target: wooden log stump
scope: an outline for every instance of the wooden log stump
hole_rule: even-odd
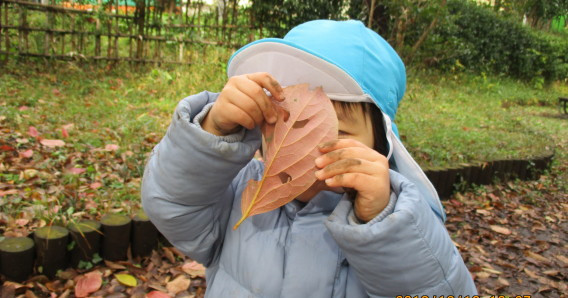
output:
[[[90,262],[92,259],[94,254],[99,252],[102,232],[100,223],[93,220],[82,220],[84,221],[70,223],[68,226],[72,240],[76,242],[70,253],[70,265],[76,268],[80,262]]]
[[[519,170],[518,175],[519,179],[524,180],[528,180],[528,169],[530,165],[530,163],[528,160],[524,159],[519,159],[521,160],[518,160],[519,165],[518,168]]]
[[[11,238],[7,238],[0,242],[0,273],[4,275],[7,279],[19,282],[25,281],[31,274],[33,270],[34,258],[34,242],[31,238],[25,237],[15,237]]]
[[[442,176],[443,170],[442,168],[437,167],[433,167],[426,170],[425,173],[427,177],[430,181],[436,190],[439,196],[440,196],[440,184]]]
[[[453,195],[454,191],[454,186],[457,180],[457,174],[460,168],[456,167],[451,167],[446,169],[444,177],[444,183],[442,189],[442,194],[439,194],[440,198],[443,199],[447,199]]]
[[[482,171],[481,164],[478,162],[472,162],[471,167],[471,172],[470,181],[469,181],[471,185],[480,185]]]
[[[507,161],[505,160],[495,160],[497,161],[493,161],[493,166],[494,176],[502,182],[506,181],[506,165]]]
[[[36,248],[36,268],[38,273],[45,275],[49,278],[54,278],[58,270],[64,270],[67,266],[67,248],[69,231],[66,228],[58,226],[46,226],[36,230],[34,233],[34,240]]]
[[[480,178],[478,182],[483,185],[488,185],[492,183],[493,181],[495,172],[494,171],[493,162],[484,162],[486,163],[482,163],[481,167]]]
[[[107,214],[101,218],[103,237],[101,245],[101,257],[106,260],[111,261],[118,261],[127,260],[127,253],[130,242],[131,220],[128,216],[116,214]]]
[[[149,219],[145,212],[141,208],[135,215],[133,219],[132,229],[132,234],[131,249],[133,257],[143,257],[150,256],[152,251],[155,247],[157,243],[158,233],[157,229]]]

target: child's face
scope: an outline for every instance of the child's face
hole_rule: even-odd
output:
[[[345,108],[333,101],[338,120],[339,138],[350,139],[356,140],[371,148],[374,146],[374,138],[372,125],[370,116],[364,113],[361,105],[354,105],[352,109],[348,108]],[[324,181],[317,180],[308,190],[298,196],[297,200],[304,202],[308,202],[310,200],[318,193],[323,190],[329,190],[337,192],[343,192],[343,189],[332,189],[327,186]]]
[[[356,140],[371,148],[374,146],[374,140],[372,124],[370,116],[363,112],[363,107],[359,104],[355,105],[352,109],[343,107],[333,101],[335,110],[338,118],[339,130],[339,138],[347,138]]]

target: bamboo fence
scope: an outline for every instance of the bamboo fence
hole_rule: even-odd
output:
[[[128,6],[126,0],[109,0],[101,6],[95,6],[85,9],[84,5],[76,7],[72,4],[47,4],[18,0],[0,0],[0,57],[36,57],[67,60],[124,61],[132,63],[183,64],[191,64],[212,46],[237,48],[261,36],[260,30],[249,24],[249,17],[246,10],[239,7],[236,0],[225,0],[223,8],[215,6],[209,6],[200,1],[187,0],[178,5],[174,12],[166,13],[157,0],[136,0],[136,7]]]

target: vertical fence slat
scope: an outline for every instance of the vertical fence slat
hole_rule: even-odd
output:
[[[112,18],[110,18],[106,20],[107,34],[108,32],[107,39],[107,58],[111,58],[112,56],[112,43],[113,45],[112,39],[112,35],[111,37],[112,32],[111,28],[112,24]]]
[[[118,41],[120,32],[119,31],[119,26],[120,18],[116,17],[115,18],[115,30],[114,49],[114,58],[118,58],[119,57],[118,46]],[[119,5],[119,0],[116,0],[116,13],[118,14],[120,10]],[[125,7],[125,14],[126,12],[126,5]]]
[[[77,35],[75,33],[75,18],[74,14],[69,14],[69,16],[70,20],[69,20],[71,31],[72,32],[70,36],[70,47],[69,52],[71,53],[75,53],[76,51],[76,39]]]
[[[98,18],[94,21],[96,22],[95,35],[95,57],[100,57],[101,45],[101,26],[100,21]]]
[[[128,36],[129,46],[129,56],[127,56],[131,59],[135,57],[133,57],[133,53],[132,38],[133,32],[132,27],[133,29],[133,24],[130,24],[129,28],[128,26],[128,30],[129,38]]]
[[[7,3],[3,2],[0,2],[0,36],[8,36],[9,34],[8,30],[6,29],[4,29],[3,24],[9,25],[8,24],[6,19],[4,23],[2,20],[3,15],[7,16],[6,12],[4,11],[8,9]],[[5,46],[5,51],[7,51],[9,50],[8,46],[8,42],[6,42]],[[2,41],[0,38],[0,51],[2,51]]]
[[[44,36],[44,55],[49,56],[47,55],[51,55],[51,51],[50,50],[52,38],[53,21],[53,16],[52,12],[48,8],[47,13],[47,25],[46,29]],[[47,3],[52,3],[52,1],[51,1]]]
[[[143,47],[144,26],[145,20],[145,13],[146,9],[145,4],[145,0],[137,0],[136,2],[135,23],[137,27],[136,46],[136,59],[142,59]]]

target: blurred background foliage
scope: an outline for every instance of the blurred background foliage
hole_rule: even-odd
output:
[[[489,2],[464,0],[336,0],[329,1],[315,0],[300,1],[296,0],[273,0],[265,1],[253,0],[250,9],[255,24],[267,29],[271,36],[282,37],[291,27],[312,19],[359,19],[386,39],[403,58],[409,67],[433,67],[450,71],[467,71],[479,73],[490,73],[509,76],[527,81],[538,87],[556,80],[568,80],[568,32],[566,32],[566,17],[568,13],[568,0],[494,0]]]

